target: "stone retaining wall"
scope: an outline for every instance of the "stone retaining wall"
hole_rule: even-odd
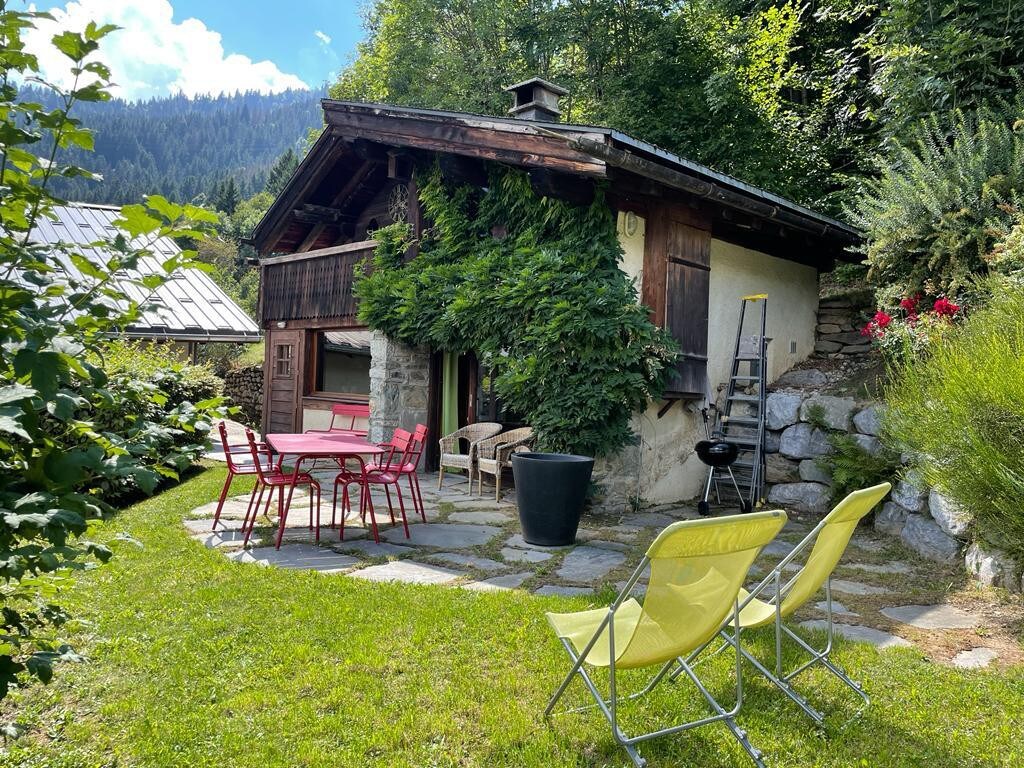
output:
[[[816,334],[815,354],[821,356],[840,356],[865,354],[871,350],[870,340],[861,335],[861,331],[868,319],[871,309],[870,304],[855,297],[838,297],[823,300],[819,303]]]
[[[228,399],[230,404],[240,408],[240,413],[236,416],[237,420],[255,429],[259,429],[261,424],[263,392],[263,369],[262,364],[258,364],[229,370],[224,377],[224,394]]]
[[[879,439],[881,410],[880,404],[858,402],[854,398],[795,391],[778,391],[768,394],[766,415],[768,503],[797,511],[824,515],[831,507],[831,476],[817,462],[831,451],[826,430],[812,423],[810,417],[816,406],[820,409],[820,421],[829,429],[849,432],[865,451],[874,454],[884,449]],[[874,526],[877,530],[900,538],[906,546],[926,559],[951,564],[964,562],[969,575],[984,584],[1002,587],[1015,592],[1024,591],[1024,563],[1019,563],[1005,553],[976,542],[969,544],[971,516],[936,489],[928,487],[913,469],[905,468],[902,478],[893,478],[893,490],[889,498],[875,514]]]

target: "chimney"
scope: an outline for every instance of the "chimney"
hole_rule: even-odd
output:
[[[558,122],[560,116],[559,105],[560,97],[568,94],[567,90],[551,82],[536,77],[504,88],[504,90],[514,94],[514,104],[508,113],[520,119],[547,122]]]

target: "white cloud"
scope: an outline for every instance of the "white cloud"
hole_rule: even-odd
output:
[[[26,46],[38,56],[43,76],[69,85],[68,59],[48,44],[49,38],[57,31],[68,29],[81,31],[89,21],[115,24],[122,28],[105,37],[96,57],[111,68],[117,97],[133,100],[178,93],[190,96],[252,90],[273,94],[288,89],[307,89],[308,85],[295,75],[283,72],[270,60],[254,61],[244,55],[225,52],[220,34],[207,28],[201,20],[191,18],[175,23],[171,4],[166,0],[79,0],[52,10],[55,22],[39,21],[37,29],[25,33]]]
[[[321,30],[317,30],[313,33],[317,39],[326,46],[331,44],[332,38]]]

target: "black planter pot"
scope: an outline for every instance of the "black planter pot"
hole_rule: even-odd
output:
[[[512,466],[516,489],[517,506],[524,540],[531,544],[542,546],[562,546],[574,543],[594,464],[594,458],[568,454],[521,452],[512,455]]]

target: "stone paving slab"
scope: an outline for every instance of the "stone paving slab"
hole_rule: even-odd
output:
[[[833,628],[834,634],[841,636],[849,640],[868,643],[880,649],[895,647],[911,647],[911,643],[901,637],[865,626],[834,623]],[[827,631],[827,622],[824,618],[800,622],[799,626],[806,629]]]
[[[572,596],[593,595],[593,589],[589,588],[546,584],[534,591],[534,595],[545,596]]]
[[[351,540],[346,537],[345,541],[335,541],[329,544],[332,549],[344,552],[357,552],[368,557],[397,557],[417,553],[416,548],[396,545],[383,541],[378,544],[370,538]]]
[[[977,627],[980,622],[979,618],[953,606],[942,604],[940,605],[908,605],[882,609],[880,612],[887,618],[922,629],[969,629]]]
[[[886,544],[884,540],[861,535],[856,535],[851,538],[850,545],[861,550],[876,553],[881,551],[885,548]]]
[[[304,544],[283,545],[279,551],[269,546],[240,551],[230,554],[229,558],[237,562],[292,569],[310,570],[325,573],[335,573],[344,571],[360,564],[358,559],[320,547]]]
[[[448,516],[447,521],[451,523],[486,524],[494,524],[501,525],[511,521],[511,516],[499,511],[461,511],[452,513]]]
[[[833,600],[832,603],[832,610],[835,615],[850,618],[859,618],[859,614],[850,610],[840,602]],[[827,613],[828,607],[827,601],[821,601],[813,604],[813,607],[818,610]]]
[[[229,550],[242,548],[244,544],[244,533],[240,530],[217,531],[192,535],[192,537],[208,548]],[[249,546],[259,546],[263,543],[261,538],[255,533],[250,537]]]
[[[570,550],[576,545],[556,546],[544,546],[527,543],[520,532],[511,536],[504,544],[504,546],[522,549],[529,549],[547,552],[556,552]]]
[[[912,572],[912,568],[908,564],[898,561],[893,561],[885,564],[874,564],[853,562],[840,564],[841,566],[864,571],[869,573],[882,574],[907,574]]]
[[[557,575],[561,578],[571,582],[594,582],[604,577],[609,572],[625,562],[625,555],[619,552],[595,547],[588,545],[583,545],[577,547],[568,553],[563,560],[561,566],[557,571]]]
[[[534,575],[532,571],[516,573],[492,577],[478,581],[470,582],[463,585],[463,588],[475,591],[505,591],[518,588],[527,580]]]
[[[655,512],[647,512],[643,513],[632,513],[622,516],[619,524],[643,528],[664,528],[685,518],[671,516],[663,513]],[[692,517],[696,517],[695,513]]]
[[[553,553],[544,552],[537,550],[518,549],[510,547],[503,547],[500,551],[500,556],[508,562],[523,563],[537,563],[547,561],[553,557]]]
[[[464,549],[484,545],[503,532],[502,528],[486,525],[477,525],[457,523],[453,524],[447,523],[421,524],[409,524],[410,537],[406,540],[404,530],[400,527],[390,529],[381,533],[381,538],[391,542],[400,542],[418,546],[424,546],[448,549]]]
[[[998,658],[998,654],[994,649],[983,647],[978,647],[956,653],[951,662],[954,667],[967,670],[978,669],[985,668]]]
[[[784,541],[774,540],[770,542],[761,550],[760,557],[768,556],[774,558],[782,558],[790,554],[793,549],[793,545]]]
[[[489,558],[462,553],[450,552],[430,553],[429,558],[451,565],[473,568],[488,572],[507,570],[507,565]]]
[[[187,530],[194,534],[205,534],[213,531],[213,522],[212,518],[201,518],[197,519],[184,520],[184,525]],[[244,521],[237,519],[222,519],[217,522],[217,531],[234,530],[240,530]]]
[[[891,591],[883,587],[842,579],[831,579],[831,587],[833,591],[851,595],[862,596],[889,594]]]
[[[386,582],[393,581],[418,584],[448,584],[464,576],[464,573],[434,565],[407,560],[400,560],[372,566],[353,571],[350,576],[371,581]]]

